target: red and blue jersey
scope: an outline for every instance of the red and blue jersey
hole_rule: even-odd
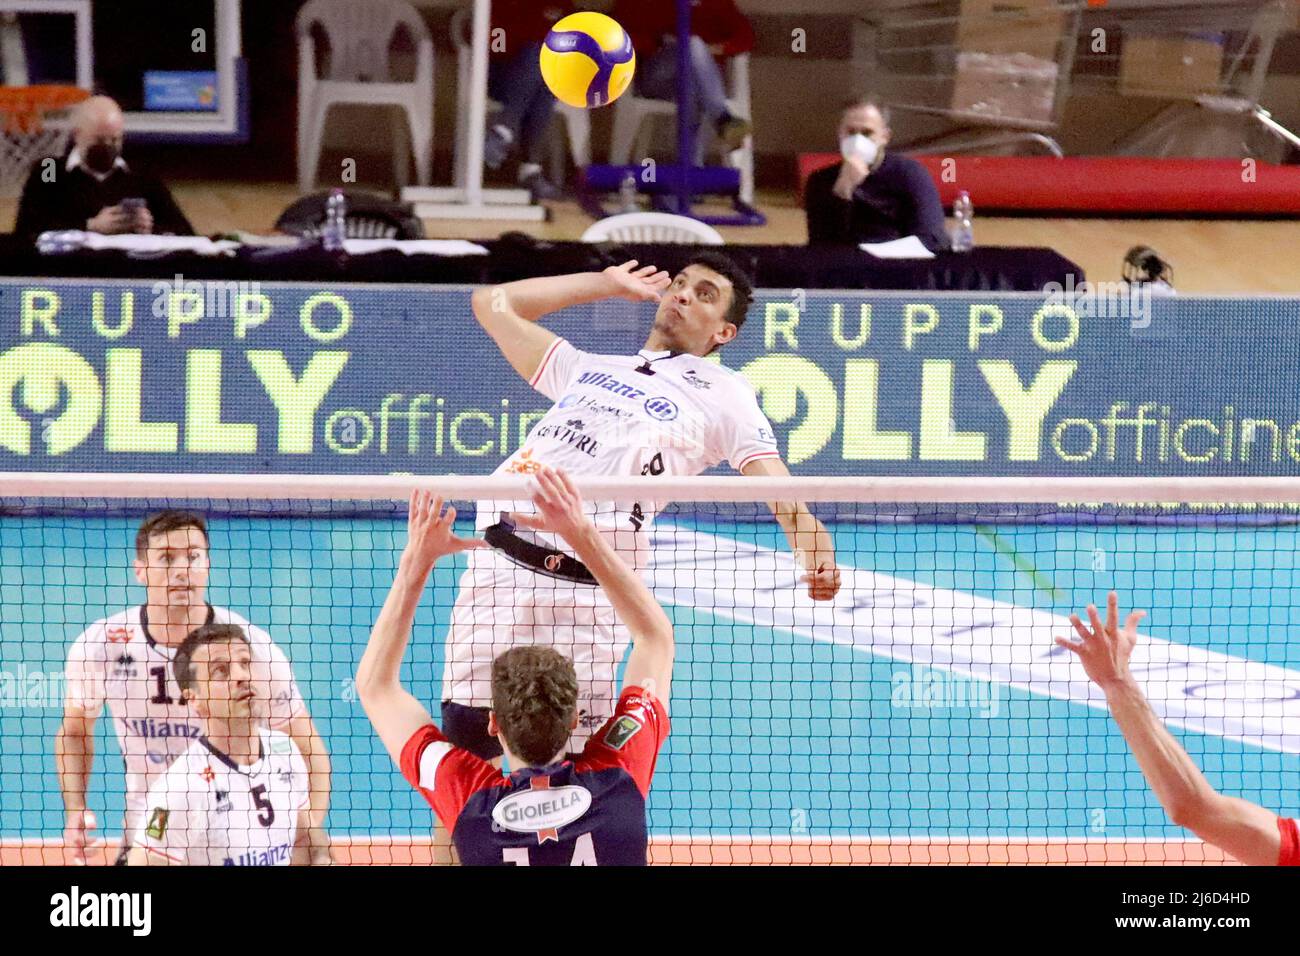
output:
[[[1281,840],[1281,848],[1278,861],[1280,866],[1300,866],[1300,828],[1296,819],[1278,817],[1278,824]]]
[[[505,778],[500,770],[466,750],[452,746],[434,724],[417,730],[403,748],[400,767],[405,778],[425,797],[450,833],[463,865],[646,865],[648,849],[646,803],[659,751],[669,732],[669,718],[661,701],[637,687],[624,688],[612,717],[591,737],[580,756],[541,768],[524,768]]]

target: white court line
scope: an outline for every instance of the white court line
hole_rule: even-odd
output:
[[[797,578],[803,573],[791,554],[660,522],[653,527],[646,579],[659,601],[693,608],[745,623],[793,633],[820,642],[847,645],[879,656],[925,665],[1106,711],[1105,696],[1089,679],[1075,656],[1052,642],[1055,635],[1074,636],[1067,617],[841,564],[842,588],[834,603],[813,602]],[[1142,635],[1133,653],[1131,668],[1161,720],[1179,727],[1285,753],[1300,753],[1300,671]]]

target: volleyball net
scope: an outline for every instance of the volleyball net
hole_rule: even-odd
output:
[[[1146,610],[1131,667],[1149,701],[1217,789],[1293,816],[1300,806],[1300,643],[1297,628],[1300,486],[1283,479],[655,479],[577,480],[589,501],[672,501],[645,530],[645,580],[675,624],[677,651],[671,702],[672,730],[658,763],[648,809],[653,861],[667,863],[1202,863],[1224,859],[1168,820],[1079,662],[1053,639],[1073,634],[1067,617],[1115,590],[1122,610]],[[414,485],[438,491],[459,509],[458,532],[475,536],[476,501],[525,499],[524,478],[407,477],[4,475],[0,488],[0,861],[64,863],[64,813],[55,754],[72,643],[91,623],[145,602],[134,564],[137,529],[145,516],[163,509],[195,510],[207,518],[211,565],[205,599],[265,629],[283,651],[333,764],[328,831],[341,863],[422,863],[431,858],[432,811],[395,770],[357,700],[353,677],[406,539],[406,499]],[[438,564],[419,612],[402,675],[407,687],[438,717],[448,628],[466,556]],[[767,502],[805,501],[831,532],[843,584],[833,601],[814,601],[800,577],[806,572]],[[123,762],[107,710],[95,728],[95,761],[86,796],[109,850],[115,850],[125,806]],[[135,718],[153,761],[169,760],[160,722]],[[124,643],[107,679],[148,681]]]

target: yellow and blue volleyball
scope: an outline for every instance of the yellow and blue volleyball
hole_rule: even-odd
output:
[[[629,35],[617,21],[601,13],[579,12],[565,17],[556,23],[546,38],[540,53],[540,70],[547,87],[562,102],[574,107],[591,108],[608,105],[624,93],[630,84],[635,70],[635,54]]]

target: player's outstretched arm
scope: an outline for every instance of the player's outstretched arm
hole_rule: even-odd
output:
[[[1094,605],[1086,607],[1091,627],[1085,625],[1076,614],[1070,617],[1079,640],[1056,637],[1056,644],[1076,653],[1089,676],[1105,693],[1111,713],[1123,733],[1143,773],[1171,820],[1247,865],[1277,865],[1282,845],[1277,815],[1251,802],[1218,794],[1186,752],[1163,725],[1130,672],[1129,661],[1137,639],[1137,626],[1146,612],[1132,611],[1120,630],[1117,594],[1108,594],[1107,620],[1103,623]]]
[[[504,357],[525,380],[531,381],[556,335],[537,324],[545,316],[567,307],[617,297],[638,301],[656,301],[671,280],[667,273],[650,266],[638,268],[634,260],[603,271],[527,279],[490,287],[481,287],[473,293],[471,303],[476,319],[498,346]]]
[[[412,628],[416,611],[429,576],[438,558],[467,549],[487,546],[481,539],[460,539],[453,532],[456,513],[454,507],[443,512],[443,498],[434,498],[428,491],[417,490],[412,493],[409,508],[407,545],[401,557],[392,587],[373,629],[356,674],[357,693],[367,714],[394,762],[399,764],[403,747],[416,731],[432,722],[427,709],[400,684],[400,669]]]
[[[768,504],[786,536],[792,550],[807,573],[800,579],[808,585],[810,596],[815,600],[833,600],[841,585],[841,574],[837,567],[833,539],[823,523],[812,514],[805,503],[794,501],[773,501]],[[789,477],[790,473],[785,463],[779,457],[756,458],[743,467],[742,474],[748,477]]]
[[[633,644],[625,672],[624,686],[640,686],[667,703],[669,695],[675,649],[673,628],[666,614],[644,583],[599,533],[583,511],[581,496],[568,475],[562,471],[543,466],[531,479],[537,483],[531,497],[539,512],[537,517],[517,516],[525,526],[557,533],[567,541],[604,590],[620,620],[629,629]]]

